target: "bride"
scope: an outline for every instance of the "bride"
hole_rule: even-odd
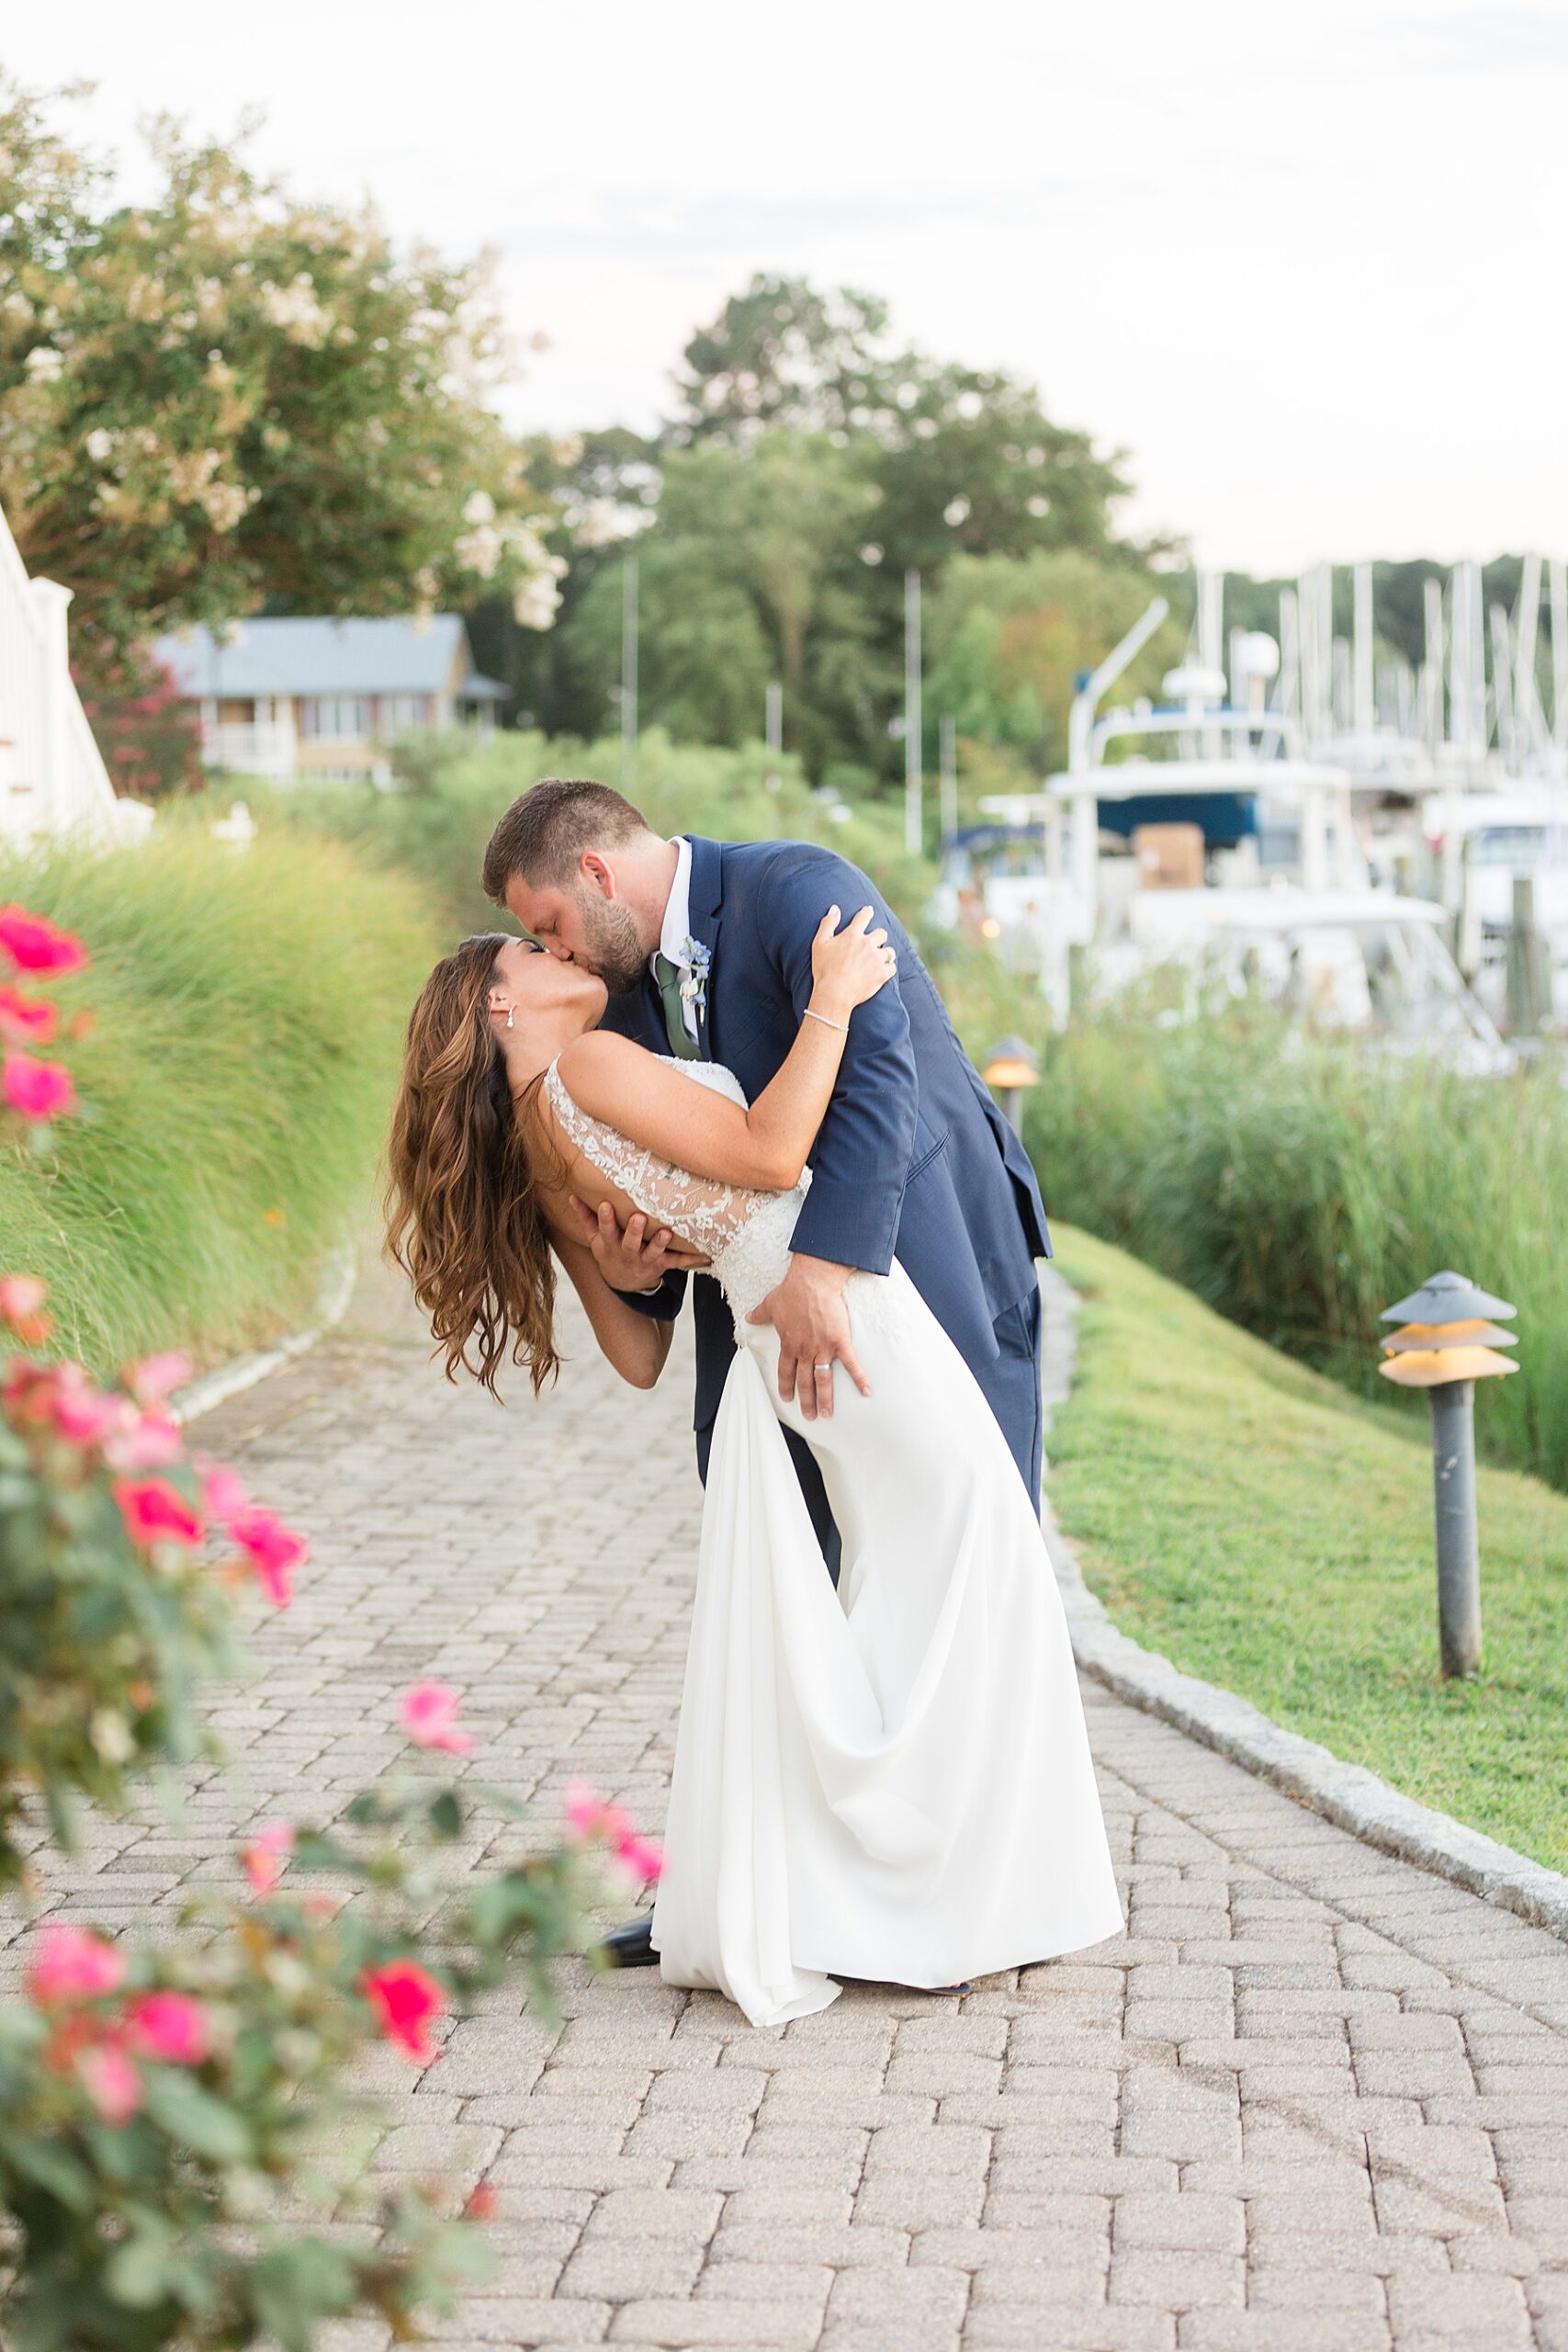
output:
[[[863,1382],[840,1381],[835,1413],[808,1421],[776,1392],[776,1332],[745,1317],[781,1279],[852,1017],[891,977],[895,960],[867,908],[840,930],[835,907],[815,934],[812,999],[784,1067],[750,1107],[728,1070],[660,1057],[598,1027],[606,990],[595,974],[506,934],[468,939],[434,968],[412,1012],[389,1147],[389,1238],[446,1359],[494,1389],[509,1353],[539,1388],[558,1368],[552,1317],[558,1261],[578,1292],[603,1352],[633,1385],[651,1387],[667,1359],[671,1329],[634,1311],[604,1280],[571,1211],[571,1198],[665,1225],[724,1286],[739,1337],[709,1464],[692,1631],[652,1939],[667,1982],[720,1989],[756,2024],[778,2023],[827,2007],[846,1977],[940,1988],[1093,1945],[1122,1927],[1066,1624],[1037,1520],[997,1422],[964,1363],[897,1261],[886,1277],[853,1272],[846,1293]],[[835,1591],[780,1429],[795,1429],[817,1456],[843,1545]]]

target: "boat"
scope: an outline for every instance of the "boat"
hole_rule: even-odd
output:
[[[1159,596],[1096,670],[1080,680],[1069,718],[1069,763],[1037,792],[995,796],[980,805],[995,825],[978,839],[954,840],[932,915],[977,925],[1017,967],[1037,971],[1055,1026],[1065,1026],[1074,989],[1113,998],[1157,970],[1177,976],[1176,1011],[1196,1018],[1219,999],[1258,993],[1314,1024],[1360,1033],[1396,1050],[1434,1051],[1457,1069],[1492,1074],[1513,1067],[1514,1056],[1449,953],[1445,906],[1374,874],[1359,827],[1351,770],[1312,754],[1300,716],[1266,700],[1272,641],[1256,635],[1240,662],[1248,698],[1238,705],[1217,659],[1219,598],[1203,593],[1189,658],[1163,682],[1170,701],[1099,709],[1102,698],[1168,613]]]

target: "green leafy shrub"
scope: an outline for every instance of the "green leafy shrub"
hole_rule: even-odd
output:
[[[377,2134],[377,2109],[344,2085],[355,2060],[383,2039],[421,2068],[437,2059],[443,2017],[520,1971],[541,2013],[553,2018],[550,1962],[584,1941],[583,1906],[599,1890],[592,1849],[615,1844],[656,1871],[657,1857],[611,1809],[577,1800],[573,1835],[482,1878],[447,1876],[439,1859],[472,1835],[476,1815],[520,1810],[498,1792],[420,1780],[367,1792],[352,1807],[350,1839],[272,1826],[243,1856],[256,1900],[209,1894],[187,1907],[178,1942],[118,1946],[73,1926],[46,1928],[36,1944],[25,1999],[0,2007],[0,2195],[17,2230],[13,2271],[0,2302],[10,2352],[232,2352],[261,2341],[307,2352],[324,2321],[369,2308],[406,2336],[424,2308],[448,2309],[457,2286],[488,2275],[490,2252],[475,2228],[490,2199],[481,2192],[457,2222],[442,2220],[429,2188],[378,2198],[358,2177]],[[276,1889],[283,1869],[331,1874],[333,1893]],[[312,2229],[275,2218],[284,2202],[329,2222]]]
[[[413,877],[433,902],[445,942],[507,922],[484,898],[479,881],[483,852],[495,821],[513,798],[547,775],[588,775],[619,785],[623,758],[619,738],[592,742],[519,732],[496,735],[481,744],[456,737],[405,746],[400,757],[404,781],[391,792],[343,785],[272,794],[244,786],[248,803],[268,831],[278,826],[345,842],[364,859]],[[930,866],[903,851],[901,811],[889,804],[852,806],[818,797],[805,782],[797,762],[754,743],[734,750],[677,745],[658,730],[641,738],[632,797],[656,829],[670,834],[684,830],[726,841],[793,837],[823,842],[868,871],[900,910],[911,914],[930,891]]]

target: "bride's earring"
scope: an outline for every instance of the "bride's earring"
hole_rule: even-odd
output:
[[[514,1028],[514,1005],[509,1004],[507,1010],[505,1026],[509,1031]]]

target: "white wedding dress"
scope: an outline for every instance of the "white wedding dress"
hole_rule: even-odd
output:
[[[709,1255],[736,1319],[739,1345],[717,1416],[707,1478],[694,1607],[652,1939],[667,1982],[722,1990],[759,2026],[825,2008],[840,1976],[938,1988],[1099,1943],[1122,1927],[1063,1610],[1037,1519],[999,1429],[970,1371],[903,1271],[851,1276],[845,1296],[870,1398],[837,1374],[832,1417],[809,1423],[776,1393],[777,1335],[744,1317],[784,1276],[804,1191],[761,1193],[697,1178],[661,1160],[575,1105],[552,1065],[546,1093],[563,1134],[640,1209]],[[779,1424],[803,1435],[819,1464],[843,1548],[838,1590],[829,1579]],[[687,1060],[671,1066],[744,1103],[730,1071]]]

